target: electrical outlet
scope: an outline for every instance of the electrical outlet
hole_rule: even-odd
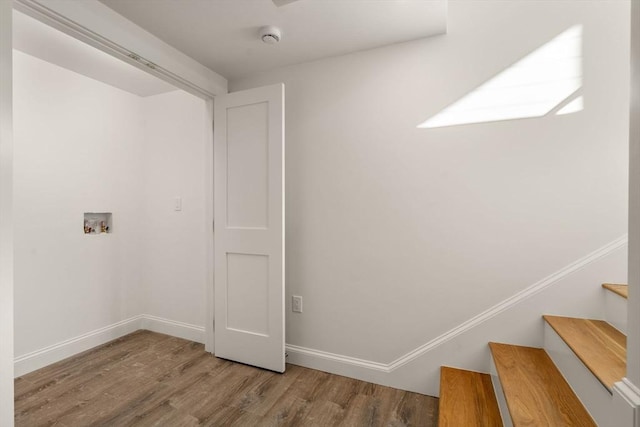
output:
[[[303,305],[302,298],[301,296],[292,296],[292,310],[293,312],[302,313],[303,309]]]

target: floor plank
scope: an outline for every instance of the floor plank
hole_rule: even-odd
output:
[[[436,426],[438,399],[288,364],[284,375],[216,358],[206,352],[201,344],[147,331],[138,331],[124,337],[21,377],[15,379],[15,426],[59,426],[63,427],[90,426],[360,426]]]
[[[494,343],[489,343],[511,418],[514,426],[548,426],[552,427],[565,426],[587,427],[597,426],[548,355],[543,349]]]
[[[502,427],[502,420],[490,375],[476,372],[442,366],[441,370],[439,412],[439,427],[448,427],[466,426],[471,427]]]
[[[614,383],[621,380],[626,374],[626,337],[619,331],[607,322],[600,320],[585,319],[545,315],[544,319],[566,343],[583,363],[611,393]]]

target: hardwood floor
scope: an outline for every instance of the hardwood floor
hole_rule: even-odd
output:
[[[626,376],[626,355],[627,340],[624,334],[605,321],[598,320],[545,315],[544,319],[555,331],[571,349],[575,354],[605,387],[612,393],[614,383],[619,381]]]
[[[439,427],[502,427],[503,424],[491,377],[487,374],[454,368],[442,366],[440,380],[439,423]]]
[[[286,374],[279,374],[215,358],[204,351],[203,345],[148,331],[139,331],[16,379],[15,384],[15,426],[43,426],[79,427],[90,426],[385,426],[436,426],[438,399],[287,364]]]
[[[602,287],[611,291],[626,299],[628,298],[628,285],[624,284],[616,284],[604,283],[606,284],[602,284]]]
[[[539,426],[598,427],[544,349],[490,342],[489,344],[499,378],[506,400],[512,423],[515,427],[524,426]]]

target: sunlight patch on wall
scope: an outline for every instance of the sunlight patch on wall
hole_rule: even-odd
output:
[[[568,103],[563,107],[556,112],[556,115],[563,115],[573,113],[580,111],[584,109],[584,100],[583,96],[579,96]]]
[[[549,113],[578,91],[582,85],[582,25],[577,25],[565,31],[448,107],[419,125],[418,128],[431,128],[476,123],[536,117],[541,117]],[[583,97],[578,97],[563,107],[557,114],[566,114],[580,111],[583,107]]]

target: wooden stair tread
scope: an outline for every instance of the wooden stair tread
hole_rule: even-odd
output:
[[[603,283],[602,287],[615,293],[622,297],[627,299],[628,297],[628,285],[624,284],[619,284]]]
[[[605,387],[611,392],[614,383],[621,380],[626,374],[626,336],[606,322],[601,320],[584,319],[545,315],[544,318],[549,324],[567,344],[577,356]]]
[[[502,427],[503,425],[498,405],[490,375],[471,371],[441,366],[439,412],[439,427],[457,427],[461,426],[474,427]]]
[[[570,387],[548,355],[543,349],[495,343],[489,343],[514,426],[597,426],[593,420]]]

